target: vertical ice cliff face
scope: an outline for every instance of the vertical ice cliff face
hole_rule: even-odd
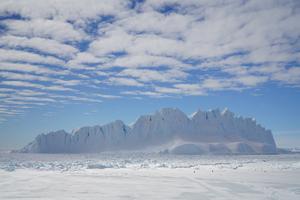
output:
[[[125,148],[125,144],[126,138],[130,131],[130,128],[123,123],[123,122],[119,120],[102,126],[82,127],[70,134],[62,130],[45,134],[38,135],[35,140],[22,149],[21,148],[21,152],[46,153],[60,153],[64,152],[67,153],[98,152],[110,150],[119,150]]]
[[[81,128],[73,133],[73,140],[72,147],[73,151],[78,152],[98,152],[106,150],[116,150],[122,147],[126,137],[129,132],[129,127],[125,125],[122,121],[118,120],[117,121],[101,126],[85,127]]]
[[[195,135],[205,140],[210,141],[215,140],[215,142],[220,141],[239,141],[244,140],[258,142],[266,143],[271,145],[275,145],[275,143],[271,131],[267,130],[256,123],[256,121],[250,118],[234,117],[234,114],[227,109],[221,112],[217,109],[206,112],[199,111],[192,116],[192,128]]]
[[[144,145],[155,144],[161,144],[173,139],[175,137],[189,133],[189,125],[190,121],[188,117],[181,111],[177,109],[165,108],[152,115],[141,116],[135,123],[132,127],[132,139],[139,143]]]
[[[206,112],[199,110],[198,110],[191,118],[193,134],[196,138],[202,139],[204,142],[214,140],[219,140],[219,139],[223,140],[224,135],[222,134],[224,131],[224,122],[223,117],[220,112],[219,110],[214,110]]]
[[[130,127],[126,125],[120,120],[101,126],[83,127],[75,131],[70,134],[62,130],[37,136],[35,140],[19,151],[24,152],[55,153],[71,152],[74,153],[111,151],[118,150],[139,150],[146,147],[157,146],[169,143],[173,141],[182,141],[184,146],[181,149],[180,145],[174,152],[181,152],[190,148],[194,151],[199,148],[203,152],[220,153],[224,152],[229,153],[240,153],[244,154],[249,153],[272,153],[276,152],[276,146],[271,131],[267,130],[256,123],[256,121],[250,118],[235,117],[233,113],[226,109],[222,112],[218,110],[203,111],[199,110],[189,118],[180,109],[166,108],[156,112],[152,115],[146,115],[142,116]],[[189,145],[186,143],[193,143]]]
[[[51,132],[47,134],[41,134],[36,137],[34,141],[30,143],[21,150],[22,152],[43,153],[52,153],[69,152],[69,146],[72,142],[72,138],[70,134],[69,134],[63,130],[58,130],[60,131]]]

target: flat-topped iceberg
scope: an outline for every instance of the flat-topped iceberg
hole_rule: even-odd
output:
[[[219,109],[208,111],[197,111],[191,117],[187,117],[180,109],[164,108],[151,115],[146,115],[139,117],[137,121],[130,126],[125,125],[122,121],[118,120],[102,126],[82,127],[70,133],[61,130],[39,135],[30,143],[19,151],[26,153],[93,153],[107,151],[118,151],[127,150],[140,151],[152,149],[178,154],[271,154],[276,153],[276,146],[271,131],[264,128],[258,124],[251,118],[235,117],[233,113],[226,109],[222,113]]]

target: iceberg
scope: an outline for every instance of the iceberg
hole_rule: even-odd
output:
[[[189,117],[177,108],[164,108],[152,114],[139,117],[136,122],[129,126],[125,124],[120,120],[115,121],[108,124],[80,128],[69,133],[63,130],[38,135],[33,141],[18,151],[24,153],[94,153],[108,151],[141,151],[152,149],[178,154],[274,154],[278,151],[271,131],[266,129],[257,123],[254,119],[250,118],[237,117],[230,111],[226,109],[222,112],[218,109],[207,111],[203,111],[199,110]]]

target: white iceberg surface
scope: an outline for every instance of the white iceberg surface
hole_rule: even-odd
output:
[[[93,153],[107,151],[120,151],[127,150],[140,151],[152,149],[158,149],[177,154],[272,154],[276,153],[276,145],[270,130],[267,130],[258,124],[251,118],[235,117],[233,113],[226,109],[222,113],[219,109],[208,111],[197,110],[191,117],[187,117],[180,109],[164,108],[151,115],[145,115],[140,117],[135,123],[130,126],[125,125],[122,121],[118,120],[102,126],[83,127],[76,130],[71,133],[61,130],[39,135],[30,143],[19,151],[25,153]],[[173,145],[169,146],[167,145],[176,143],[176,141],[181,141],[177,147]]]

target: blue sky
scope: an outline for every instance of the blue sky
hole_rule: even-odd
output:
[[[102,124],[118,119],[131,124],[139,115],[150,113],[163,107],[177,107],[189,114],[199,109],[223,108],[227,107],[238,115],[253,117],[266,128],[271,129],[283,146],[296,146],[295,140],[300,141],[300,41],[300,6],[299,1],[204,1],[194,0],[178,1],[174,0],[122,1],[115,0],[105,1],[42,1],[29,0],[25,1],[0,1],[0,148],[18,148],[30,141],[39,133],[59,129],[71,130],[86,125]]]

